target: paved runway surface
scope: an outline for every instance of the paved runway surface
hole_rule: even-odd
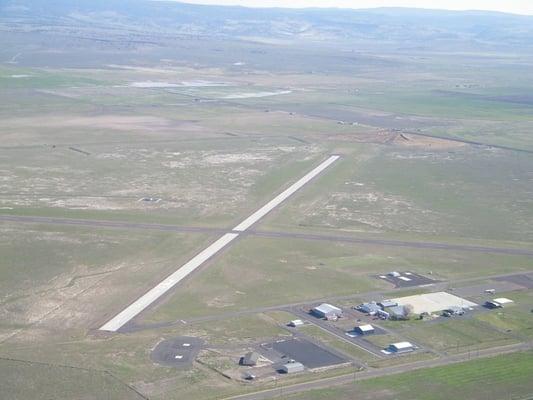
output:
[[[139,314],[207,261],[214,256],[238,237],[240,233],[245,231],[275,208],[308,183],[314,178],[339,159],[339,156],[333,155],[323,162],[262,207],[236,226],[230,233],[226,233],[205,249],[190,260],[185,264],[118,314],[99,328],[99,330],[115,332]]]
[[[340,158],[339,156],[333,155],[299,180],[251,215],[235,227],[234,226],[233,231],[243,232],[253,225],[288,198],[295,193]]]
[[[191,273],[221,250],[239,236],[234,232],[225,234],[177,270],[172,274],[142,296],[98,329],[106,331],[118,331],[124,325],[144,310]]]

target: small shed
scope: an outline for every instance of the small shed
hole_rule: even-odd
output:
[[[414,345],[409,342],[397,342],[399,343],[394,343],[389,345],[389,350],[396,353],[401,353],[413,351],[415,349]]]
[[[297,319],[295,320],[290,321],[288,325],[291,327],[296,327],[303,326],[304,324],[303,320]]]
[[[240,363],[241,365],[250,366],[256,366],[260,356],[259,353],[255,352],[250,352],[248,353],[247,353],[241,358]]]
[[[342,316],[342,311],[341,309],[330,304],[324,303],[312,309],[312,313],[320,318],[333,319],[334,319],[338,318]]]
[[[369,324],[364,324],[366,325],[363,325],[355,327],[355,331],[360,334],[363,335],[371,334],[375,332],[375,330],[373,326]]]
[[[282,372],[288,374],[305,371],[303,370],[305,369],[304,365],[298,362],[291,362],[283,365],[281,369]]]

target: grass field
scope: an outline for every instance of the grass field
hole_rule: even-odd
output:
[[[366,233],[389,233],[401,236],[409,234],[444,240],[450,237],[457,238],[528,242],[532,240],[530,227],[531,223],[530,179],[529,174],[533,167],[532,157],[526,154],[511,154],[500,151],[475,151],[469,147],[442,151],[379,148],[372,146],[361,146],[353,156],[347,156],[337,168],[335,176],[312,187],[296,202],[290,204],[281,211],[276,219],[267,221],[267,225],[273,229],[284,229],[291,226],[304,226],[313,229],[324,229]]]
[[[437,324],[427,325],[422,325],[403,331],[404,334],[416,342],[430,347],[436,350],[445,352],[450,354],[457,353],[463,353],[467,351],[479,350],[485,348],[501,346],[515,343],[517,339],[507,334],[498,331],[475,319],[461,320],[456,319]]]
[[[408,270],[426,275],[432,270],[433,279],[451,279],[472,278],[481,274],[500,274],[529,269],[529,258],[520,256],[506,256],[464,252],[451,253],[445,251],[380,247],[376,246],[286,239],[247,237],[239,240],[193,279],[187,282],[151,315],[147,316],[147,320],[155,322],[168,321],[204,315],[298,302],[331,296],[353,295],[379,289],[392,288],[388,284],[373,276],[393,270]],[[255,254],[264,254],[259,259]]]
[[[476,316],[477,319],[486,323],[501,331],[508,332],[525,338],[529,341],[533,336],[533,319],[531,315],[533,310],[532,306],[533,290],[523,291],[502,294],[512,299],[515,303],[503,309],[495,310],[497,312],[484,313]]]
[[[181,396],[203,399],[215,398],[214,393],[230,393],[235,390],[232,384],[214,372],[200,365],[195,365],[192,369],[182,370],[157,365],[150,360],[150,350],[164,337],[166,333],[150,333],[130,337],[124,336],[106,340],[93,340],[84,338],[67,342],[30,346],[9,348],[9,353],[20,359],[54,364],[58,363],[67,364],[69,368],[46,367],[46,372],[40,367],[12,368],[13,363],[3,365],[21,380],[13,379],[9,385],[5,386],[18,395],[17,399],[35,398],[39,389],[50,398],[69,398],[69,393],[76,398],[137,399],[135,395],[124,389],[122,382],[127,382],[142,393],[150,392],[156,398],[166,398],[177,399]],[[110,372],[103,374],[99,372],[78,373],[78,368]],[[2,379],[11,375],[7,373],[2,375]],[[118,379],[109,379],[109,373]],[[25,381],[24,385],[20,385],[20,380]]]
[[[57,399],[74,398],[93,400],[107,399],[112,400],[141,400],[145,398],[133,389],[106,372],[93,370],[19,361],[0,359],[0,374],[2,378],[2,397],[13,400],[35,398]]]
[[[111,229],[98,230],[75,227],[3,223],[0,233],[3,258],[0,267],[2,295],[1,303],[2,337],[6,339],[14,335],[13,341],[24,340],[26,328],[33,341],[44,339],[61,325],[62,335],[68,335],[68,329],[87,329],[126,305],[131,297],[137,296],[156,283],[157,276],[167,274],[211,239],[208,235],[187,235],[159,232],[133,232]],[[31,326],[39,326],[39,334],[30,334]]]
[[[155,221],[188,225],[207,225],[223,227],[236,223],[261,205],[323,157],[319,150],[281,137],[266,143],[257,143],[249,139],[217,141],[208,145],[200,141],[177,144],[167,143],[152,144],[80,145],[74,146],[90,153],[85,155],[68,148],[37,147],[12,149],[5,152],[0,162],[0,168],[6,171],[1,187],[5,194],[1,202],[3,212],[12,214],[53,215],[93,218]],[[144,197],[161,198],[156,204],[138,201]]]
[[[298,395],[284,397],[292,399],[320,400],[333,397],[340,400],[353,399],[355,394],[359,399],[400,400],[415,399],[424,400],[441,400],[453,398],[465,398],[474,400],[491,399],[526,399],[530,397],[533,387],[530,377],[533,372],[533,353],[529,351],[524,353],[518,353],[442,367],[425,369],[382,378],[372,379],[340,388],[330,388],[323,390],[313,391]]]

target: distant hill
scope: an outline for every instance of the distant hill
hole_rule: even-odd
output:
[[[482,45],[492,45],[533,46],[533,17],[491,12],[459,12],[411,9],[387,8],[367,10],[323,9],[253,9],[241,7],[192,5],[174,2],[135,0],[0,0],[0,21],[3,29],[42,29],[49,30],[76,27],[107,29],[127,29],[133,32],[156,32],[162,34],[196,35],[238,39],[299,40],[326,42],[341,42],[359,40],[372,40],[428,46],[438,42],[478,43]]]

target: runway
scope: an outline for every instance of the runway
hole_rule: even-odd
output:
[[[181,281],[235,240],[241,234],[282,203],[339,159],[341,157],[333,155],[309,172],[296,182],[232,229],[231,233],[224,233],[221,237],[166,278],[157,285],[131,304],[118,314],[99,328],[99,330],[115,332],[139,314]]]

